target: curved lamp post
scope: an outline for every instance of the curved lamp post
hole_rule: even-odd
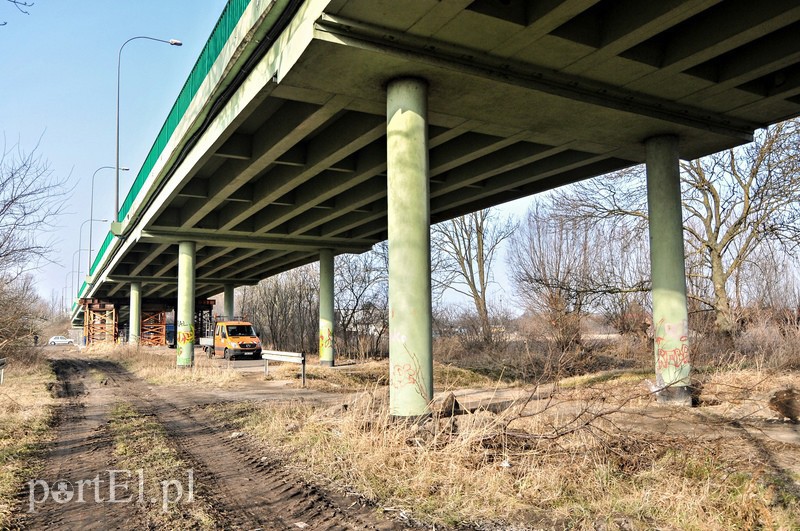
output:
[[[173,46],[182,46],[182,41],[175,39],[166,40],[145,36],[136,36],[127,40],[120,46],[118,54],[117,71],[117,92],[116,115],[116,151],[115,166],[116,170],[115,181],[115,202],[114,221],[118,221],[119,211],[119,158],[120,104],[120,84],[121,56],[123,48],[130,42],[134,40],[141,39],[149,40],[164,43]]]
[[[100,170],[107,169],[114,169],[114,166],[102,166],[93,173],[91,184],[90,203],[90,219],[93,219],[93,198],[95,177]],[[87,275],[90,275],[91,271],[92,255],[92,223],[89,226],[89,240],[88,247],[89,251],[88,256],[87,271]],[[128,171],[129,167],[118,167],[117,171]]]

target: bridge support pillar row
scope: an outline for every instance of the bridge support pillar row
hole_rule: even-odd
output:
[[[390,412],[393,417],[407,419],[428,415],[433,393],[432,335],[431,327],[430,214],[427,106],[427,82],[416,78],[401,78],[390,81],[387,88],[387,184],[388,198],[390,377]]]
[[[141,282],[132,282],[130,288],[130,300],[129,323],[129,343],[133,345],[138,345],[140,340],[141,332],[142,313],[141,308]]]
[[[194,355],[195,331],[194,327],[195,307],[195,258],[196,246],[195,242],[179,242],[178,269],[178,299],[176,332],[177,352],[177,367],[192,367]]]
[[[235,316],[234,301],[234,284],[224,284],[224,316],[230,319]]]
[[[654,344],[658,401],[691,406],[689,344],[682,211],[678,146],[678,139],[674,136],[659,136],[646,140],[646,160],[653,308]]]
[[[335,362],[334,347],[334,323],[335,319],[334,310],[334,254],[332,249],[321,249],[320,254],[320,290],[319,299],[320,303],[319,340],[319,349],[320,365],[330,367],[334,366]]]

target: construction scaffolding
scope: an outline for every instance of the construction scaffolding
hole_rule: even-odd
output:
[[[166,345],[166,310],[157,310],[143,311],[142,315],[141,328],[140,345],[147,346],[162,346]]]
[[[87,346],[99,342],[107,342],[114,343],[117,338],[117,312],[114,304],[101,302],[91,299],[82,299],[81,303],[84,307],[84,335]]]
[[[215,301],[210,299],[208,300],[197,300],[195,303],[195,343],[199,345],[199,339],[200,337],[213,335],[214,319],[212,314]]]

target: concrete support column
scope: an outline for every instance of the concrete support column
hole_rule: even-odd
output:
[[[229,318],[233,318],[235,314],[234,305],[234,288],[233,284],[224,284],[224,316]]]
[[[427,109],[427,82],[416,78],[402,78],[391,81],[387,88],[387,168],[389,269],[390,392],[390,412],[392,416],[410,418],[428,414],[433,394],[432,339],[431,328],[430,223]]]
[[[331,367],[335,365],[334,348],[334,324],[335,320],[334,309],[334,254],[332,249],[321,249],[320,254],[320,290],[319,299],[320,303],[319,338],[319,347],[320,365]]]
[[[131,288],[130,295],[129,328],[129,344],[138,345],[141,334],[141,323],[142,319],[141,302],[141,282],[132,282],[130,288]]]
[[[178,296],[176,333],[177,351],[177,367],[189,367],[193,366],[195,335],[194,324],[195,304],[195,256],[196,246],[195,242],[179,242],[178,269]]]
[[[691,406],[688,324],[682,214],[678,149],[678,139],[674,136],[659,136],[645,141],[651,265],[655,362],[659,401]]]

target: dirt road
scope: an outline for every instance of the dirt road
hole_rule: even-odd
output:
[[[145,522],[143,504],[136,491],[137,474],[111,478],[108,471],[119,468],[108,426],[112,408],[121,401],[161,424],[181,460],[191,465],[191,478],[188,474],[181,482],[191,481],[192,503],[205,503],[213,515],[215,526],[227,529],[343,529],[403,529],[405,524],[383,518],[375,508],[364,505],[359,498],[335,494],[304,482],[268,448],[259,447],[243,433],[231,438],[231,430],[199,403],[193,403],[191,394],[166,388],[150,386],[113,361],[83,358],[71,348],[52,354],[52,364],[58,379],[58,387],[53,390],[62,400],[58,415],[57,437],[49,451],[44,471],[35,483],[29,483],[20,494],[20,515],[14,525],[27,529],[142,529]],[[109,502],[111,485],[117,479],[116,503]],[[118,487],[125,479],[125,489]]]

